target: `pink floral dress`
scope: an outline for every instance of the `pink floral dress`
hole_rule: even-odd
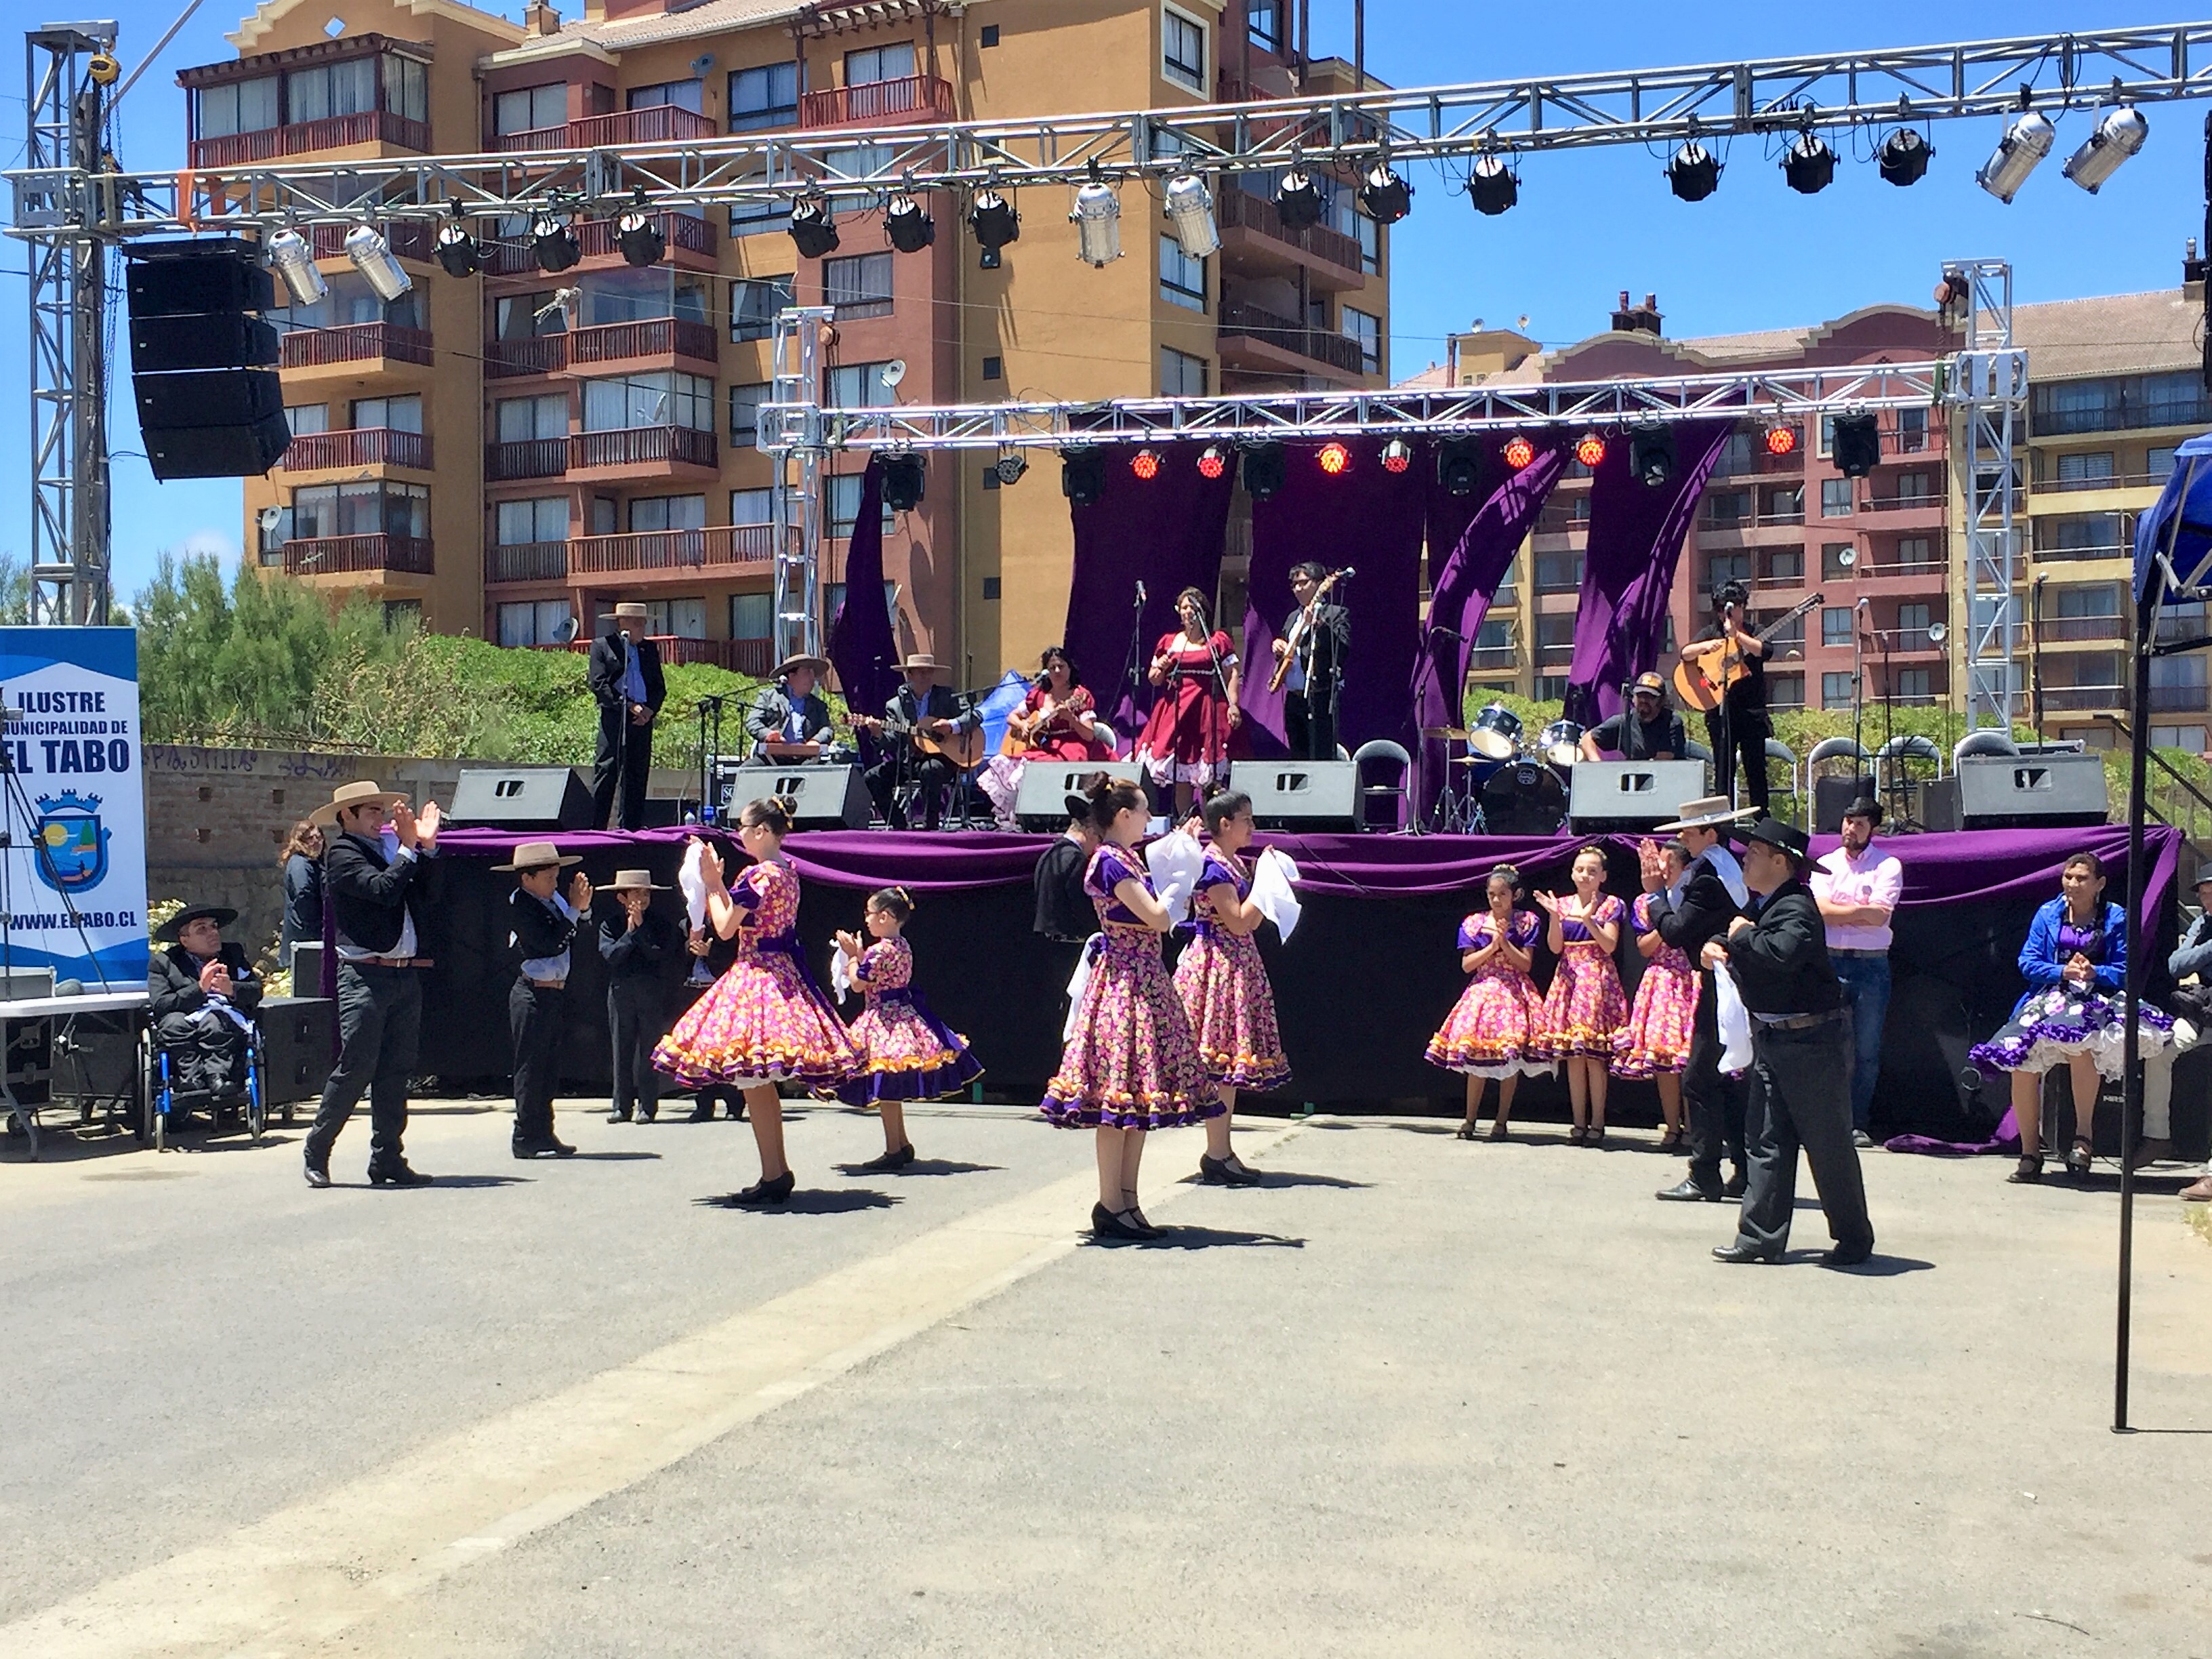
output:
[[[880,1102],[937,1099],[964,1088],[982,1073],[964,1038],[938,1020],[912,987],[913,952],[902,937],[873,942],[853,964],[853,985],[865,994],[866,1007],[849,1029],[849,1036],[860,1055],[860,1070],[838,1089],[839,1097],[853,1105],[872,1105]]]
[[[1554,1069],[1552,1062],[1534,1053],[1533,1038],[1539,1028],[1543,1000],[1530,975],[1506,962],[1501,954],[1478,968],[1453,1010],[1428,1044],[1425,1056],[1430,1063],[1449,1070],[1480,1077],[1500,1078],[1521,1073],[1542,1074]],[[1495,922],[1488,911],[1466,916],[1457,934],[1457,949],[1462,953],[1487,946],[1495,936]],[[1532,948],[1542,928],[1539,917],[1532,912],[1512,911],[1507,925],[1507,940],[1525,951]]]
[[[1561,919],[1563,950],[1542,1008],[1534,1044],[1542,1057],[1556,1060],[1576,1054],[1601,1057],[1610,1062],[1613,1054],[1613,1036],[1626,1019],[1626,999],[1613,957],[1593,938],[1589,924],[1615,925],[1626,916],[1626,906],[1617,896],[1601,894],[1588,922],[1579,917]]]
[[[1646,961],[1626,1024],[1614,1034],[1612,1073],[1620,1078],[1638,1079],[1686,1072],[1699,988],[1698,972],[1681,949],[1664,945],[1656,954]],[[1632,933],[1640,939],[1655,930],[1650,916],[1650,894],[1639,895],[1630,909],[1629,919]]]
[[[1232,886],[1240,901],[1249,896],[1252,878],[1238,858],[1208,849],[1193,902],[1193,939],[1178,962],[1172,981],[1190,1018],[1205,1074],[1215,1084],[1256,1092],[1279,1088],[1289,1081],[1291,1071],[1282,1048],[1271,985],[1254,936],[1231,933],[1217,922],[1211,892],[1218,885]]]

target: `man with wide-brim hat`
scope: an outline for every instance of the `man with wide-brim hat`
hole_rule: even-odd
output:
[[[328,1188],[330,1152],[365,1090],[370,1097],[372,1140],[368,1175],[372,1186],[426,1184],[431,1178],[408,1167],[403,1154],[409,1082],[418,1053],[428,909],[441,811],[433,800],[417,816],[406,796],[386,791],[372,781],[343,784],[310,818],[330,831],[323,857],[325,902],[335,935],[340,1049],[303,1147],[306,1178],[311,1188]],[[388,818],[395,842],[387,854],[379,831]]]
[[[222,940],[220,929],[236,920],[237,911],[227,906],[198,905],[184,908],[154,930],[153,939],[162,947],[149,957],[147,1010],[157,1042],[172,1060],[173,1085],[185,1097],[204,1097],[217,1118],[245,1098],[250,1022],[264,989],[240,945]],[[173,1102],[166,1127],[170,1133],[193,1127],[190,1098]]]
[[[594,828],[614,824],[627,831],[645,828],[645,806],[651,763],[653,722],[666,697],[662,665],[657,646],[647,635],[650,611],[642,603],[625,602],[615,605],[608,628],[591,646],[586,678],[600,712],[593,780]]]
[[[565,1021],[566,989],[572,966],[572,945],[583,915],[592,902],[592,884],[580,869],[575,869],[562,892],[562,872],[580,864],[580,856],[562,854],[552,841],[520,842],[509,861],[490,867],[517,874],[517,889],[509,895],[511,910],[509,946],[521,959],[508,999],[515,1110],[511,1150],[517,1159],[573,1156],[576,1148],[556,1138],[552,1104],[558,1079],[558,1053]]]
[[[1750,893],[1724,838],[1728,828],[1757,814],[1753,809],[1735,809],[1726,798],[1714,797],[1683,802],[1677,819],[1656,829],[1675,834],[1686,850],[1686,864],[1680,881],[1650,894],[1649,915],[1665,943],[1680,950],[1695,964],[1705,943],[1722,936],[1748,904]],[[1745,1180],[1742,1085],[1720,1071],[1721,1046],[1715,1018],[1715,993],[1711,970],[1701,970],[1691,1048],[1682,1082],[1688,1122],[1689,1166],[1683,1182],[1659,1191],[1656,1196],[1669,1201],[1718,1201],[1742,1194]],[[1719,1167],[1724,1152],[1735,1170],[1724,1182]]]
[[[746,729],[752,740],[752,764],[789,763],[817,760],[833,735],[830,708],[816,688],[830,666],[823,657],[802,653],[784,659],[756,697],[746,720]]]
[[[684,933],[670,914],[651,908],[652,894],[670,890],[652,881],[648,869],[617,870],[609,890],[618,903],[599,924],[599,949],[607,973],[607,1006],[612,1047],[612,1089],[609,1121],[652,1122],[657,1115],[659,1085],[651,1060],[653,1048],[672,1024],[668,981],[672,968],[684,957]]]
[[[1810,873],[1809,885],[1826,924],[1827,947],[1843,990],[1850,1022],[1850,1089],[1854,1146],[1870,1146],[1871,1106],[1880,1066],[1884,1025],[1893,988],[1889,954],[1893,941],[1891,919],[1902,895],[1903,871],[1899,860],[1873,844],[1873,836],[1884,817],[1881,802],[1864,787],[1841,815],[1839,847],[1819,858]]]
[[[905,681],[889,701],[881,720],[855,720],[855,724],[882,731],[886,751],[866,775],[878,811],[895,830],[908,827],[908,795],[921,807],[925,829],[939,827],[946,792],[963,769],[978,758],[966,754],[981,726],[981,716],[948,689],[934,684],[940,668],[933,653],[916,652],[904,658],[900,665]]]
[[[1834,1243],[1823,1265],[1848,1267],[1868,1260],[1874,1243],[1857,1152],[1851,1140],[1844,1001],[1826,944],[1826,923],[1804,878],[1809,862],[1808,840],[1802,830],[1764,816],[1741,831],[1743,880],[1759,897],[1756,917],[1742,915],[1730,922],[1725,939],[1708,942],[1699,955],[1702,966],[1730,975],[1751,1018],[1753,1056],[1745,1125],[1749,1177],[1735,1241],[1713,1251],[1716,1260],[1735,1264],[1780,1261],[1787,1247],[1792,1222],[1799,1152],[1805,1153]]]

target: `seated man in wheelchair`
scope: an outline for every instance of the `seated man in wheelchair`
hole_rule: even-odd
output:
[[[149,972],[149,1013],[155,1043],[169,1055],[173,1085],[182,1097],[204,1097],[217,1114],[246,1098],[251,1025],[264,989],[240,945],[222,940],[220,928],[236,919],[235,910],[218,906],[188,907],[156,929],[155,940],[166,947],[151,956]],[[189,1127],[186,1114],[172,1113],[171,1127]]]

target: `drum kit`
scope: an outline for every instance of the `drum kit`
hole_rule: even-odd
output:
[[[1566,820],[1566,775],[1579,759],[1583,726],[1564,719],[1549,723],[1531,740],[1521,719],[1504,705],[1484,706],[1469,727],[1441,726],[1423,728],[1423,738],[1446,745],[1447,777],[1436,809],[1435,828],[1441,833],[1539,835],[1556,834]]]

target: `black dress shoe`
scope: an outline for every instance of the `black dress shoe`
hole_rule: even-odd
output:
[[[1747,1186],[1747,1179],[1744,1171],[1739,1167],[1731,1175],[1721,1188],[1721,1198],[1727,1200],[1737,1200],[1744,1197]]]
[[[714,1109],[711,1103],[696,1104],[684,1121],[690,1123],[700,1123],[714,1121]]]
[[[1860,1265],[1869,1260],[1873,1255],[1872,1241],[1859,1243],[1838,1244],[1824,1253],[1820,1259],[1821,1266],[1832,1267],[1844,1267]]]
[[[1140,1239],[1148,1240],[1156,1239],[1164,1236],[1164,1231],[1148,1221],[1139,1207],[1133,1204],[1121,1213],[1121,1221]]]
[[[610,1109],[606,1120],[611,1123],[625,1123],[632,1121],[632,1115],[630,1109],[624,1108]]]
[[[330,1174],[326,1164],[319,1164],[310,1159],[304,1163],[304,1175],[307,1184],[312,1188],[322,1189],[329,1188],[331,1183]]]
[[[1702,1186],[1693,1179],[1686,1179],[1674,1187],[1660,1190],[1654,1195],[1661,1200],[1717,1202],[1721,1201],[1722,1194],[1720,1189]]]
[[[1200,1180],[1206,1185],[1230,1186],[1238,1183],[1226,1159],[1218,1159],[1205,1154],[1201,1154],[1200,1167]]]
[[[637,1121],[641,1123],[652,1123],[657,1120],[657,1108],[649,1108],[641,1107],[637,1113]]]
[[[372,1164],[367,1170],[368,1178],[372,1187],[391,1186],[404,1188],[422,1187],[432,1184],[433,1177],[425,1173],[414,1170],[401,1159],[386,1164]]]
[[[734,1201],[738,1205],[749,1206],[779,1206],[787,1201],[794,1190],[795,1178],[794,1173],[787,1170],[783,1175],[772,1180],[763,1179],[734,1194]]]
[[[1781,1260],[1779,1253],[1771,1252],[1761,1247],[1739,1240],[1729,1245],[1713,1248],[1711,1255],[1717,1261],[1732,1265],[1759,1264],[1774,1264]]]
[[[513,1155],[518,1159],[529,1159],[544,1157],[568,1158],[575,1155],[576,1147],[548,1135],[541,1139],[513,1141],[512,1145]]]
[[[916,1154],[911,1141],[894,1152],[888,1152],[856,1166],[857,1172],[878,1173],[896,1172],[907,1167],[915,1161]]]
[[[1143,1236],[1127,1224],[1121,1215],[1106,1208],[1103,1204],[1095,1204],[1091,1217],[1091,1231],[1094,1240],[1103,1243],[1141,1242]]]

